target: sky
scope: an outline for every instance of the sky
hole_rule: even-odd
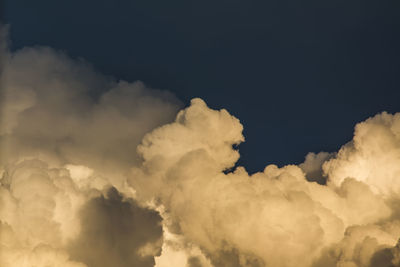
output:
[[[400,149],[399,31],[398,1],[339,1],[322,3],[318,1],[203,1],[199,2],[149,1],[6,1],[3,12],[5,24],[0,26],[0,266],[15,267],[361,267],[400,267]]]
[[[193,97],[201,97],[213,108],[225,108],[238,117],[245,127],[244,135],[247,141],[240,146],[242,158],[240,162],[252,171],[260,171],[268,163],[275,163],[281,166],[290,163],[301,163],[308,151],[335,151],[352,137],[354,124],[382,111],[395,112],[399,110],[400,87],[400,38],[398,32],[400,25],[398,13],[399,1],[293,1],[224,1],[146,1],[142,0],[134,1],[49,1],[5,0],[5,21],[10,24],[11,51],[27,46],[45,45],[63,51],[74,58],[83,58],[93,65],[99,72],[129,81],[141,80],[149,87],[172,91],[186,106]]]

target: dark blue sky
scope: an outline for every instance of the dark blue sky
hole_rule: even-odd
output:
[[[44,45],[63,50],[73,57],[81,57],[92,63],[100,72],[131,81],[142,80],[151,87],[170,90],[186,103],[193,97],[201,97],[213,108],[226,108],[244,123],[246,142],[240,146],[243,164],[251,171],[261,170],[268,163],[285,164],[302,162],[306,153],[310,151],[335,151],[352,137],[353,128],[355,123],[384,110],[391,112],[400,111],[400,1],[396,0],[333,0],[329,1],[313,0],[203,0],[199,1],[181,0],[105,0],[87,1],[67,0],[63,1],[45,0],[5,0],[5,21],[11,25],[10,34],[13,49],[34,45]]]

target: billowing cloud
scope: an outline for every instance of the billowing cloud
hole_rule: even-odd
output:
[[[115,188],[107,189],[103,193],[95,189],[81,190],[76,186],[67,169],[59,169],[51,168],[44,162],[37,160],[27,160],[6,169],[2,179],[0,207],[0,216],[1,220],[0,229],[0,266],[20,267],[51,266],[69,267],[112,266],[118,267],[133,266],[154,266],[154,256],[159,255],[162,243],[162,233],[161,218],[158,212],[138,205],[133,199],[125,198]]]
[[[111,174],[115,176],[121,173],[139,161],[136,152],[136,147],[140,142],[144,134],[155,127],[172,120],[179,108],[179,101],[169,92],[150,89],[140,82],[129,83],[124,81],[117,81],[97,73],[84,61],[72,60],[64,54],[45,47],[25,48],[14,53],[7,53],[3,75],[3,87],[4,103],[2,107],[0,148],[2,154],[1,161],[2,165],[20,158],[32,157],[41,158],[55,165],[74,164],[87,166],[106,175]]]
[[[400,160],[395,151],[400,148],[399,137],[395,132],[397,124],[400,120],[398,115],[381,114],[356,126],[354,141],[344,146],[337,156],[326,153],[308,155],[305,162],[299,166],[291,165],[280,168],[270,165],[262,172],[249,175],[243,167],[237,167],[232,173],[223,173],[238,160],[238,151],[232,147],[243,140],[242,127],[239,121],[224,110],[219,111],[211,110],[201,99],[194,99],[189,107],[178,114],[175,122],[161,127],[146,135],[138,149],[144,159],[143,166],[133,168],[130,183],[137,190],[139,198],[148,201],[152,199],[164,206],[171,218],[169,229],[184,236],[188,241],[197,244],[216,266],[311,266],[316,263],[326,267],[330,261],[335,266],[368,266],[379,250],[395,246],[399,237],[399,221],[393,217],[394,208],[390,200],[394,196],[387,190],[376,191],[376,184],[380,184],[380,180],[370,182],[362,176],[343,174],[342,166],[359,163],[348,159],[368,156],[371,164],[363,164],[361,171],[368,174],[374,173],[379,174],[375,161],[380,162],[391,179],[395,179]],[[353,149],[353,144],[363,139],[362,152]],[[317,178],[311,179],[305,176],[316,173]],[[327,185],[317,177],[327,177]],[[376,126],[382,134],[377,136]],[[366,155],[365,151],[373,151]],[[308,180],[320,181],[315,183]]]
[[[7,167],[1,180],[0,217],[1,221],[0,236],[1,240],[0,255],[0,266],[18,267],[23,266],[51,266],[82,267],[87,265],[71,260],[67,252],[62,248],[70,241],[77,237],[79,233],[79,220],[77,216],[77,212],[85,201],[88,195],[78,191],[69,175],[67,170],[49,168],[47,164],[38,160],[29,160]]]
[[[136,152],[136,147],[146,132],[173,119],[181,103],[170,93],[148,88],[141,82],[116,81],[93,70],[91,66],[82,60],[73,60],[63,53],[46,47],[23,48],[13,53],[0,53],[4,56],[1,79],[0,156],[0,266],[17,267],[46,266],[50,267],[153,266],[162,245],[162,233],[161,218],[156,211],[138,205],[132,197],[135,191],[125,185],[125,172],[141,161]]]
[[[48,48],[36,47],[5,54],[2,76],[2,97],[0,122],[0,266],[17,267],[47,266],[52,267],[155,266],[160,267],[262,267],[354,267],[400,266],[400,208],[400,114],[381,113],[356,125],[353,139],[337,152],[308,153],[303,164],[282,166],[269,165],[261,172],[249,174],[244,166],[235,166],[240,156],[237,145],[244,141],[242,124],[226,110],[212,110],[202,99],[194,98],[188,107],[178,112],[181,103],[169,92],[147,88],[142,82],[116,81],[93,70],[89,64]]]
[[[355,135],[352,141],[341,148],[337,157],[324,164],[323,168],[325,173],[329,176],[330,182],[336,185],[340,184],[346,177],[351,177],[360,181],[364,182],[370,186],[374,192],[388,196],[400,197],[400,147],[399,143],[400,139],[400,113],[392,115],[384,112],[359,124],[355,128]]]

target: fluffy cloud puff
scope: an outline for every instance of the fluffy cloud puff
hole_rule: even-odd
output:
[[[387,196],[398,197],[400,196],[400,119],[400,113],[392,115],[384,112],[356,125],[354,137],[352,141],[341,148],[337,157],[324,164],[323,168],[331,183],[337,185],[341,183],[348,177],[364,182],[370,186],[374,192]]]
[[[64,169],[50,169],[46,163],[38,160],[22,161],[16,165],[7,167],[1,180],[1,187],[0,216],[1,222],[0,235],[1,239],[0,260],[1,266],[52,266],[81,267],[85,264],[71,261],[68,254],[63,248],[67,243],[79,234],[79,221],[76,214],[87,196],[77,190],[69,176],[68,171]]]
[[[395,245],[399,236],[398,220],[393,217],[394,208],[387,200],[390,195],[377,194],[374,186],[379,182],[369,182],[360,176],[337,174],[340,170],[339,162],[344,161],[345,151],[352,143],[344,146],[337,156],[327,154],[309,155],[300,167],[292,165],[281,168],[269,164],[263,172],[249,175],[243,167],[237,167],[233,172],[225,173],[227,169],[233,166],[238,158],[238,151],[232,148],[243,140],[242,127],[239,121],[224,110],[211,110],[201,99],[194,99],[189,107],[178,114],[175,122],[161,127],[146,135],[138,149],[144,159],[143,166],[133,168],[130,183],[137,191],[139,197],[146,201],[152,200],[164,207],[172,219],[168,226],[170,230],[182,235],[190,242],[197,244],[216,266],[309,266],[321,264],[368,266],[377,251]],[[383,165],[395,167],[386,171],[393,180],[396,176],[396,170],[400,165],[399,158],[393,156],[400,147],[397,135],[392,132],[400,116],[383,113],[357,126],[353,143],[364,139],[364,150],[387,151],[392,162]],[[321,167],[325,170],[325,175],[329,184],[309,182],[305,176],[318,172],[322,175]],[[376,163],[362,166],[365,173],[378,172]],[[370,154],[370,160],[383,161],[378,153]],[[384,133],[376,138],[376,126]],[[380,143],[386,144],[387,148],[380,148]]]
[[[0,205],[0,266],[21,267],[49,266],[70,267],[113,266],[117,267],[134,266],[154,266],[154,257],[160,254],[162,242],[162,233],[161,218],[158,212],[138,205],[133,199],[126,198],[114,188],[107,189],[102,192],[95,189],[83,190],[76,185],[66,169],[49,168],[47,164],[38,160],[27,160],[6,169],[0,189],[1,194]]]

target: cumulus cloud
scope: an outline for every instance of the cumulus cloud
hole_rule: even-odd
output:
[[[150,89],[140,82],[129,83],[125,81],[118,81],[97,73],[84,61],[71,59],[64,54],[45,47],[36,48],[25,48],[14,53],[7,54],[3,76],[4,103],[2,107],[0,148],[2,153],[1,165],[11,162],[23,157],[32,157],[41,158],[55,165],[73,164],[84,165],[108,175],[121,173],[140,160],[136,155],[136,148],[145,133],[157,126],[170,121],[175,116],[180,103],[170,92]]]
[[[156,127],[172,120],[181,104],[170,92],[148,88],[140,81],[132,83],[116,80],[98,73],[85,61],[72,59],[65,54],[47,47],[25,48],[12,53],[2,46],[1,98],[0,142],[0,266],[23,267],[46,266],[50,267],[153,266],[155,256],[160,254],[162,243],[162,232],[161,219],[158,212],[138,205],[132,198],[134,190],[126,186],[125,174],[131,166],[137,165],[141,159],[137,156],[136,148],[145,133]]]
[[[325,177],[323,171],[322,167],[324,163],[335,156],[335,153],[322,152],[316,153],[311,152],[306,155],[305,160],[304,162],[299,165],[299,166],[304,172],[306,176],[306,179],[311,182],[316,182],[322,185],[326,184],[326,175]]]
[[[159,255],[161,251],[162,239],[162,233],[161,218],[158,212],[138,206],[136,202],[131,199],[123,199],[123,196],[114,188],[110,188],[105,196],[101,195],[88,201],[80,211],[81,230],[78,238],[68,245],[71,258],[85,263],[89,266],[104,267],[112,266],[121,267],[142,266],[140,267],[154,266],[155,263],[154,256]]]
[[[69,260],[69,254],[62,248],[79,234],[79,221],[76,215],[78,210],[89,194],[77,191],[66,169],[50,169],[47,164],[38,160],[29,160],[7,167],[1,180],[0,218],[1,222],[0,235],[1,239],[0,258],[0,266],[55,266],[82,267],[87,265]]]
[[[158,212],[138,205],[133,199],[126,198],[114,188],[101,192],[92,188],[88,191],[80,190],[74,183],[67,169],[59,169],[51,168],[44,162],[37,160],[27,160],[7,169],[2,179],[0,207],[0,216],[1,220],[0,229],[0,266],[20,267],[51,266],[69,267],[112,266],[118,267],[133,266],[154,266],[154,256],[159,255],[162,243],[162,235],[161,218]]]
[[[148,88],[141,82],[118,81],[98,73],[86,61],[73,59],[50,48],[38,47],[3,53],[2,96],[0,123],[0,266],[21,267],[47,266],[52,267],[154,266],[159,267],[262,267],[353,267],[400,266],[399,238],[400,234],[400,114],[381,113],[356,125],[353,139],[337,152],[308,153],[303,164],[283,166],[269,165],[261,172],[249,174],[244,166],[235,166],[240,156],[237,145],[244,141],[242,124],[226,110],[212,110],[202,99],[194,98],[188,107],[179,111],[181,103],[169,92]]]
[[[400,147],[399,143],[400,139],[400,113],[392,115],[384,112],[356,125],[354,138],[351,142],[343,146],[338,153],[337,157],[324,164],[323,168],[325,173],[329,176],[330,182],[336,185],[340,184],[348,176],[368,184],[374,192],[390,197],[391,194],[394,198],[400,196]]]
[[[239,121],[224,110],[217,111],[210,109],[201,99],[194,99],[189,107],[178,114],[174,123],[163,126],[146,135],[138,149],[144,160],[143,165],[132,169],[130,184],[137,190],[139,198],[145,201],[153,200],[163,205],[171,218],[171,222],[165,226],[199,246],[215,266],[311,266],[317,264],[326,267],[330,261],[335,266],[369,266],[381,249],[395,246],[399,237],[399,223],[393,216],[394,210],[388,199],[394,196],[387,190],[376,191],[376,184],[381,184],[379,180],[371,182],[362,176],[339,174],[342,164],[351,164],[349,152],[341,152],[349,149],[356,155],[352,144],[358,140],[367,140],[360,146],[375,153],[365,155],[383,164],[380,152],[386,151],[385,159],[392,162],[385,162],[386,172],[394,179],[400,162],[395,151],[400,148],[398,136],[393,132],[399,120],[398,115],[381,114],[356,126],[354,141],[344,146],[337,155],[325,153],[308,155],[305,162],[299,166],[289,165],[282,168],[270,165],[262,172],[249,175],[243,167],[237,167],[233,172],[225,173],[238,159],[238,151],[232,147],[243,140],[242,127]],[[364,164],[362,168],[363,173],[378,173],[377,164]],[[313,173],[318,173],[316,183],[310,182]],[[379,128],[383,135],[377,137],[375,127]],[[327,186],[320,178],[328,179]],[[381,149],[382,144],[387,146]]]

